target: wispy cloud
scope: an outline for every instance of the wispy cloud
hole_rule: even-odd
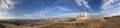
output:
[[[116,7],[105,11],[100,12],[105,15],[104,16],[104,17],[108,17],[113,16],[120,15],[120,7]]]
[[[3,19],[36,19],[38,18],[33,15],[31,14],[26,14],[19,16],[11,15],[7,12],[0,12],[0,20]]]
[[[9,9],[11,9],[16,6],[13,6],[18,2],[16,2],[13,0],[0,0],[1,1],[0,6],[0,8],[4,9],[6,11]]]
[[[7,11],[10,9],[14,9],[12,8],[16,6],[13,5],[17,3],[16,2],[12,0],[0,0],[0,19],[9,19],[13,17],[9,16],[9,13]]]
[[[81,7],[83,6],[85,10],[86,9],[87,9],[91,11],[92,13],[93,11],[86,0],[75,0],[77,5]]]
[[[62,11],[69,11],[72,10],[66,7],[60,6],[59,6],[57,7],[55,7]]]
[[[19,18],[19,19],[35,19],[35,18],[40,18],[40,17],[43,17],[43,18],[55,18],[55,17],[59,17],[59,18],[71,18],[71,17],[74,18],[80,15],[83,15],[83,12],[72,12],[72,13],[68,13],[69,11],[73,10],[69,8],[64,6],[47,7],[41,11],[37,12],[35,14],[24,14],[19,16],[15,16],[15,15],[10,15],[10,13],[6,12],[9,11],[10,9],[13,9],[15,7],[15,4],[17,4],[17,1],[14,0],[0,0],[0,19],[18,19]],[[98,12],[98,13],[88,13],[88,14],[90,17],[96,17],[97,15],[98,17],[108,17],[108,16],[120,15],[120,3],[119,0],[103,0],[102,4],[101,9],[103,9],[101,12]],[[75,1],[77,5],[81,7],[82,6],[86,7],[87,8],[91,10],[91,8],[89,4],[86,0],[75,0]],[[69,0],[59,0],[61,2],[61,1],[69,1]],[[52,14],[49,16],[50,13],[53,13],[53,15]],[[115,2],[118,2],[118,3],[115,3]],[[4,10],[4,11],[1,11],[1,10]],[[64,13],[64,12],[67,12],[67,13]],[[54,12],[56,12],[55,14]],[[59,12],[58,14],[57,12]],[[104,11],[104,10],[106,10]],[[59,13],[61,13],[59,14]],[[46,15],[47,14],[47,15]],[[52,15],[52,16],[51,15]]]
[[[44,10],[36,13],[34,14],[37,15],[38,17],[38,15],[43,18],[52,17],[48,15],[50,15],[60,13],[63,12],[61,13],[67,12],[72,10],[72,9],[62,6],[56,6],[54,7],[47,7],[44,9],[42,9]],[[52,15],[54,16],[56,15]],[[58,15],[59,15],[60,14],[58,14]]]
[[[102,13],[104,17],[108,17],[113,16],[120,15],[120,3],[119,5],[120,1],[120,0],[103,0],[102,3],[101,9],[102,9],[101,13]]]
[[[81,15],[84,15],[83,12],[76,12],[72,13],[65,13],[56,15],[50,16],[46,16],[46,18],[75,18]],[[94,18],[102,18],[104,16],[100,14],[102,13],[88,13],[88,16]]]
[[[9,14],[7,12],[0,12],[0,19],[12,19],[11,15],[10,17]]]
[[[102,10],[101,11],[97,13],[92,13],[94,14],[91,13],[87,15],[93,14],[91,15],[96,14],[102,17],[108,17],[108,15],[110,16],[119,15],[118,12],[119,11],[115,11],[120,9],[118,9],[120,5],[118,4],[120,3],[119,0],[103,0],[102,3],[101,8]],[[91,10],[90,6],[89,6],[87,1],[85,0],[75,0],[78,6],[83,6]],[[113,11],[114,14],[112,14]],[[110,14],[108,14],[108,13],[109,13]]]
[[[105,10],[109,9],[114,5],[111,5],[118,1],[119,0],[104,0],[102,1],[103,3],[101,7],[101,9]]]
[[[120,11],[119,10],[120,10],[120,4],[118,0],[103,0],[101,8],[102,10],[100,12],[97,13],[88,13],[88,14],[90,17],[97,17],[97,18],[101,18],[101,17],[109,17],[110,16],[120,15]],[[80,15],[83,15],[83,13],[82,12],[73,12],[73,13],[62,13],[62,14],[58,14],[58,15],[52,15],[52,16],[42,15],[43,16],[43,18],[55,18],[55,17],[58,18],[59,17],[59,18],[69,18],[71,17],[74,18]],[[50,9],[50,10],[41,11],[45,13],[52,13],[50,11],[52,11],[53,12],[54,9],[56,9],[61,11],[70,11],[71,9],[62,6],[52,7],[46,9]],[[91,7],[88,5],[88,2],[86,0],[75,0],[77,5],[81,7],[82,6],[86,7],[86,8],[91,9]],[[115,4],[114,2],[118,2],[118,3]],[[112,4],[114,4],[113,6]],[[50,8],[52,8],[51,10]],[[52,10],[53,9],[53,10]],[[104,11],[105,10],[105,11]],[[56,11],[55,11],[56,12]]]
[[[78,16],[84,14],[82,13],[77,12],[75,13],[65,13],[57,15],[51,16],[48,18],[74,18]]]
[[[116,12],[115,11],[118,10],[119,7],[116,6],[119,6],[119,3],[114,5],[114,6],[111,4],[119,0],[103,0],[103,3],[101,7],[103,10],[101,10],[101,12],[98,12],[98,13],[88,13],[88,14],[90,17],[99,17],[100,18],[100,17],[109,17],[109,16],[120,15],[118,14],[118,11]],[[59,15],[49,16],[49,17],[62,17],[62,18],[65,18],[66,17],[66,18],[69,18],[69,17],[76,17],[80,15],[83,15],[83,13],[79,12],[78,13],[63,13],[63,14],[58,14]],[[90,11],[92,11],[90,6],[88,5],[88,2],[86,0],[75,0],[77,5],[81,7],[82,6],[86,7],[86,8],[90,9]],[[109,10],[104,11],[105,9],[112,8]],[[64,10],[65,9],[65,10],[68,10],[64,8],[64,9],[60,9],[60,10]],[[112,14],[113,11],[115,14]],[[62,7],[58,7],[58,8],[62,8]],[[108,12],[109,14],[107,14]],[[69,10],[69,9],[68,9]]]
[[[32,14],[23,14],[25,15],[17,16],[12,16],[14,20],[15,19],[37,19],[37,17]]]
[[[103,0],[102,3],[101,9],[102,9],[100,12],[96,13],[88,13],[89,16],[92,17],[96,18],[107,17],[118,15],[120,15],[120,4],[119,0]],[[83,15],[83,13],[79,12],[77,13],[65,13],[57,15],[51,16],[48,17],[59,17],[63,18],[76,17],[80,15]],[[75,0],[77,5],[79,6],[83,6],[91,10],[90,6],[89,6],[87,1],[85,0]],[[119,3],[114,3],[117,2]]]
[[[68,11],[72,10],[66,7],[60,6],[56,6],[54,7],[47,7],[44,9],[42,10],[44,11],[40,11],[39,14],[44,14],[48,13],[55,12],[54,10],[59,11]]]
[[[120,4],[119,0],[103,0],[103,3],[101,7],[102,10],[99,12],[95,14],[99,14],[97,15],[94,16],[103,17],[108,17],[120,15],[120,6],[119,2]]]
[[[20,3],[16,0],[0,0],[0,19],[14,19],[18,17],[19,16],[12,15],[9,13],[8,12],[9,10],[14,8],[15,6],[15,4]],[[24,15],[23,17],[25,17]]]

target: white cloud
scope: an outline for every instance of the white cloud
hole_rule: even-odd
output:
[[[5,12],[0,12],[0,19],[7,18],[12,18],[5,15],[9,14]]]
[[[48,17],[46,15],[46,18],[71,18],[75,18],[81,15],[84,15],[83,12],[76,12],[72,13],[65,13],[52,16],[48,16]],[[88,13],[88,16],[91,17],[96,18],[100,18],[104,16],[100,14],[102,13]]]
[[[8,9],[12,9],[12,8],[16,6],[13,6],[17,3],[13,0],[0,0],[1,1],[0,6],[0,8],[4,9],[6,12]]]
[[[62,12],[65,11],[63,12],[68,11],[72,10],[66,7],[60,6],[56,6],[54,7],[47,7],[44,9],[42,10],[44,11],[36,12],[35,15],[38,16],[40,17],[38,18],[45,18],[50,17],[52,17],[47,15],[50,14],[51,14],[55,12],[55,13],[58,12]],[[54,16],[54,15],[53,14],[53,16]]]
[[[120,6],[120,3],[119,4]]]
[[[75,0],[77,5],[80,6],[84,6],[88,8],[89,9],[91,9],[90,6],[89,6],[87,1],[85,0]]]
[[[36,19],[36,17],[34,15],[30,14],[23,14],[25,15],[17,16],[13,16],[14,19],[19,19],[17,18],[22,19]]]
[[[111,10],[104,11],[102,12],[107,15],[105,15],[106,17],[113,16],[120,15],[120,7],[115,7],[117,8],[114,8]]]
[[[112,5],[115,2],[117,1],[117,2],[120,2],[118,0],[103,0],[103,3],[101,7],[104,10],[101,10],[101,12],[98,12],[98,13],[88,13],[89,16],[91,17],[98,17],[98,18],[101,18],[101,17],[110,17],[110,16],[120,15],[120,3],[116,3],[116,4]],[[54,15],[54,16],[44,16],[48,18],[62,17],[61,18],[69,18],[69,17],[76,17],[80,15],[83,15],[83,13],[79,13],[78,11],[77,13],[63,13],[63,14]],[[91,10],[90,6],[88,5],[88,2],[86,0],[75,0],[76,1],[76,3],[78,6],[84,6]],[[58,8],[62,8],[62,7],[58,7]],[[62,9],[60,9],[61,11]],[[63,9],[64,10],[64,9]],[[66,10],[66,9],[65,10]],[[69,9],[68,9],[69,10]],[[104,11],[105,10],[105,11]]]
[[[82,6],[86,7],[84,9],[86,8],[92,12],[93,12],[90,6],[89,6],[87,1],[85,0],[75,0],[77,5],[82,7]]]
[[[20,16],[10,15],[6,13],[0,13],[1,14],[3,15],[0,15],[0,20],[3,19],[37,19],[37,17],[36,17],[31,14],[25,14]]]
[[[20,3],[16,0],[17,1],[13,0],[0,0],[0,19],[17,19],[17,17],[23,17],[21,16],[18,16],[12,15],[9,13],[8,12],[9,10],[14,8],[15,6],[15,4]],[[23,16],[24,17],[25,17],[27,16]]]
[[[99,13],[102,13],[104,17],[108,17],[113,16],[120,15],[120,4],[119,6],[120,1],[118,0],[103,0],[103,3],[101,7],[102,11]],[[105,15],[104,16],[104,14],[105,14]]]
[[[120,6],[120,3],[117,3],[117,4],[112,5],[113,3],[116,2],[116,1],[119,2],[118,0],[103,0],[103,3],[101,7],[103,10],[101,10],[101,12],[98,12],[98,13],[88,13],[88,14],[90,17],[99,17],[100,18],[100,17],[109,17],[110,16],[120,15],[120,7],[119,6]],[[69,17],[76,17],[80,15],[83,15],[83,13],[79,13],[79,12],[78,13],[64,13],[64,14],[58,14],[58,15],[54,15],[54,16],[48,16],[48,18],[51,18],[51,17],[53,18],[53,17],[62,17],[62,18],[65,18],[66,17],[66,18],[69,18]],[[79,6],[84,6],[91,10],[90,6],[88,5],[88,2],[86,0],[76,0],[77,5],[79,5]],[[58,8],[62,8],[62,7],[58,7]],[[62,9],[60,9],[61,11]],[[64,9],[63,9],[64,10]],[[104,11],[105,10],[105,11]],[[46,16],[47,17],[47,16]]]
[[[103,0],[103,5],[102,3],[101,9],[105,10],[110,9],[113,5],[112,4],[116,2],[118,2],[118,0]]]
[[[13,9],[15,6],[14,6],[16,4],[16,2],[12,0],[0,0],[0,19],[18,19],[19,18],[19,19],[34,19],[34,18],[40,18],[35,16],[35,15],[43,17],[43,18],[46,18],[47,17],[47,18],[61,17],[61,18],[69,18],[69,17],[73,17],[73,18],[79,16],[79,15],[83,15],[83,13],[82,12],[80,13],[80,12],[77,12],[75,13],[74,11],[73,13],[63,13],[63,14],[58,14],[58,15],[48,16],[44,14],[48,14],[48,13],[54,12],[53,10],[58,10],[58,11],[70,11],[71,9],[68,8],[63,6],[56,6],[56,7],[48,7],[44,9],[43,11],[38,12],[36,14],[25,14],[20,16],[15,16],[15,15],[9,15],[9,13],[6,12],[7,10],[9,10],[9,9]],[[99,13],[88,13],[88,15],[90,15],[91,17],[95,17],[98,16],[98,17],[108,17],[108,16],[113,16],[113,15],[120,15],[120,3],[114,5],[111,4],[118,0],[103,0],[103,3],[101,7],[103,9],[107,11],[103,11],[103,10],[100,12]],[[77,5],[82,6],[84,5],[85,7],[87,7],[88,9],[91,9],[90,6],[88,5],[88,2],[84,0],[76,0]],[[2,10],[4,9],[5,11],[1,11]],[[56,11],[55,11],[56,12]],[[116,12],[115,12],[116,11]]]
[[[47,7],[44,9],[42,9],[44,10],[36,13],[36,14],[40,13],[38,14],[44,14],[48,13],[55,12],[54,10],[59,11],[68,11],[72,10],[66,7],[60,6],[57,6],[53,7]]]
[[[57,7],[55,7],[62,11],[69,11],[72,10],[66,7],[60,6],[59,6]]]
[[[52,18],[58,17],[59,18],[74,18],[80,15],[81,14],[82,15],[84,13],[80,13],[79,12],[75,13],[66,13],[60,14],[53,16],[49,16]]]

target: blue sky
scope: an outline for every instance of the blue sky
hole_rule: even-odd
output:
[[[76,17],[80,15],[84,15],[83,14],[84,9],[86,9],[89,16],[92,17],[108,17],[113,16],[120,15],[120,0],[0,0],[0,19],[33,19],[48,18],[72,18]],[[92,11],[94,12],[91,12]]]

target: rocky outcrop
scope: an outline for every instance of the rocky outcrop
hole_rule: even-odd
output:
[[[5,26],[1,24],[0,23],[0,28],[5,28]]]

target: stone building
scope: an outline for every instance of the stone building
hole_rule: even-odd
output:
[[[80,16],[75,19],[77,20],[84,20],[88,18],[84,16]]]
[[[81,20],[88,19],[88,16],[86,11],[85,10],[84,15],[82,15],[76,18],[76,20]]]

